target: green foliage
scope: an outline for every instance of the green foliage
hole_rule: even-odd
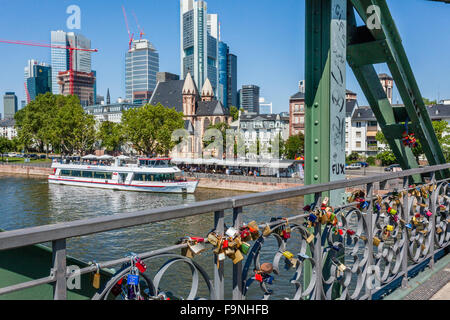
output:
[[[390,151],[382,151],[384,152],[379,153],[376,158],[380,160],[381,160],[383,166],[388,166],[396,163],[396,158],[392,152]]]
[[[383,133],[384,132],[378,131],[375,137],[376,141],[387,146],[387,147],[389,146],[388,142]]]
[[[430,100],[426,98],[423,97],[423,101],[425,105],[425,106],[432,105],[436,105],[437,103],[437,101],[435,100]]]
[[[157,155],[167,155],[177,143],[171,140],[173,131],[184,127],[183,114],[174,109],[166,108],[160,104],[153,106],[148,104],[138,108],[134,108],[123,112],[122,119],[123,130],[126,140],[130,142],[137,151],[150,156]]]
[[[3,154],[8,152],[11,151],[11,147],[12,147],[11,141],[7,138],[2,136],[0,136],[0,154],[2,154],[2,162],[3,160]]]
[[[125,139],[122,128],[121,124],[116,123],[107,121],[101,123],[97,136],[100,141],[100,146],[104,148],[108,152],[120,151],[121,147],[125,141]]]
[[[239,111],[237,107],[233,106],[231,106],[230,109],[230,114],[232,117],[233,121],[234,121],[238,120],[239,116]]]
[[[22,146],[26,151],[33,147],[40,152],[52,150],[67,154],[72,154],[76,152],[81,154],[92,149],[95,139],[94,119],[92,115],[87,115],[80,104],[77,96],[70,96],[54,95],[50,93],[38,96],[35,100],[31,102],[23,109],[16,113],[15,117],[18,136],[17,146]]]
[[[228,123],[224,122],[219,122],[221,123],[214,124],[210,124],[206,129],[208,130],[215,129],[219,131],[221,135],[222,139],[222,152],[226,152],[226,140],[227,130],[230,129],[230,125]],[[205,151],[207,147],[215,142],[216,137],[212,136],[204,136],[203,144],[205,149]]]
[[[303,133],[300,132],[299,134],[290,136],[286,141],[283,152],[287,159],[291,159],[292,160],[296,158],[298,156],[303,154],[304,152],[304,137]]]
[[[366,161],[370,166],[374,166],[376,163],[375,164],[376,158],[377,157],[369,156]]]
[[[349,164],[356,162],[358,160],[360,156],[358,153],[358,152],[353,151],[350,155],[346,157],[346,162]]]

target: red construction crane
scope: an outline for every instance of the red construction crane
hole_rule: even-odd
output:
[[[137,18],[133,10],[132,13],[136,22],[137,27],[138,27],[140,38],[140,40],[142,40],[142,36],[145,35],[144,31],[140,26]]]
[[[69,78],[70,90],[70,94],[73,95],[74,90],[74,79],[73,62],[72,64],[73,58],[73,53],[75,50],[80,51],[94,52],[98,52],[98,50],[97,49],[93,49],[79,48],[71,46],[53,45],[51,44],[31,42],[27,41],[7,40],[1,40],[0,38],[0,43],[16,44],[23,45],[43,47],[49,48],[64,49],[69,50]]]
[[[129,24],[128,26],[128,21],[125,10],[124,6],[122,4],[122,9],[124,17],[127,30],[129,37],[129,50],[131,50],[133,39],[134,33],[130,33]]]

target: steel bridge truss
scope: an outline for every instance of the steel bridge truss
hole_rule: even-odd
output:
[[[404,170],[419,167],[411,147],[403,145],[404,132],[413,133],[421,143],[425,155],[430,165],[445,164],[446,160],[440,146],[402,43],[400,35],[385,0],[306,0],[306,99],[305,184],[315,184],[336,180],[336,158],[341,166],[345,164],[345,154],[336,151],[335,131],[338,127],[338,135],[345,136],[345,124],[342,120],[345,116],[345,99],[340,91],[336,91],[336,83],[345,81],[345,69],[341,67],[337,74],[335,65],[340,63],[339,58],[345,54],[347,61],[354,73],[398,162]],[[377,75],[374,65],[386,62],[405,106],[394,106],[390,103]],[[358,27],[355,11],[366,24]],[[448,177],[449,170],[437,173],[438,178]],[[337,52],[336,48],[346,39],[345,49]],[[411,178],[416,183],[420,182],[420,176],[415,176]],[[346,10],[346,17],[339,15],[339,10]],[[337,149],[343,150],[342,143]],[[335,111],[336,106],[341,110]]]

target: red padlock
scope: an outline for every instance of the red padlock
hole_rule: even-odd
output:
[[[282,233],[283,238],[285,239],[289,239],[291,235],[290,234],[290,233],[285,230],[283,230]]]
[[[354,233],[356,232],[350,229],[349,228],[346,232],[347,232],[347,234],[352,235],[356,234]]]
[[[261,274],[257,272],[255,274],[255,280],[259,282],[263,282],[263,279]]]
[[[222,244],[222,248],[225,249],[229,248],[228,247],[228,241],[229,240],[225,239]]]
[[[135,264],[138,269],[141,273],[144,273],[146,271],[147,267],[140,259],[138,260],[137,260]]]

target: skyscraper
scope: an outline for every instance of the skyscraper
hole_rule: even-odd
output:
[[[69,70],[69,49],[51,48],[52,83],[52,92],[55,94],[60,94],[60,89],[58,83],[58,76],[59,72],[64,72]],[[91,49],[91,41],[82,35],[71,32],[67,33],[61,30],[56,31],[51,31],[51,44],[58,46],[68,46],[87,49]],[[86,51],[74,50],[73,55],[72,67],[74,71],[88,73],[92,73],[91,64],[91,52]]]
[[[44,63],[40,63],[34,60],[29,60],[28,65],[24,68],[26,77],[25,82],[25,87],[27,100],[27,104],[34,100],[40,94],[44,94],[52,91],[51,67]]]
[[[237,95],[237,56],[228,52],[227,55],[227,107],[229,108],[232,106],[238,106]]]
[[[247,112],[258,113],[259,115],[259,99],[260,89],[258,86],[254,85],[243,85],[241,90],[239,90],[240,103],[240,107],[244,109],[246,113]]]
[[[222,103],[225,107],[229,108],[232,106],[237,106],[237,59],[236,55],[230,53],[229,46],[225,43],[219,40],[219,49],[218,53],[219,61],[219,77],[218,98]]]
[[[125,83],[126,99],[133,101],[133,92],[139,92],[139,94],[150,95],[154,90],[157,84],[156,75],[159,71],[159,54],[150,41],[145,39],[134,40],[132,44],[132,48],[127,52],[125,62]]]
[[[14,119],[15,114],[18,110],[18,101],[17,97],[14,92],[6,92],[3,98],[3,119]]]
[[[216,96],[218,95],[219,82],[218,59],[218,52],[219,48],[218,37],[219,30],[217,14],[207,14],[207,3],[202,0],[195,1],[193,0],[180,0],[180,22],[181,78],[184,79],[189,72],[192,75],[196,84],[201,88],[208,77],[210,81]]]

